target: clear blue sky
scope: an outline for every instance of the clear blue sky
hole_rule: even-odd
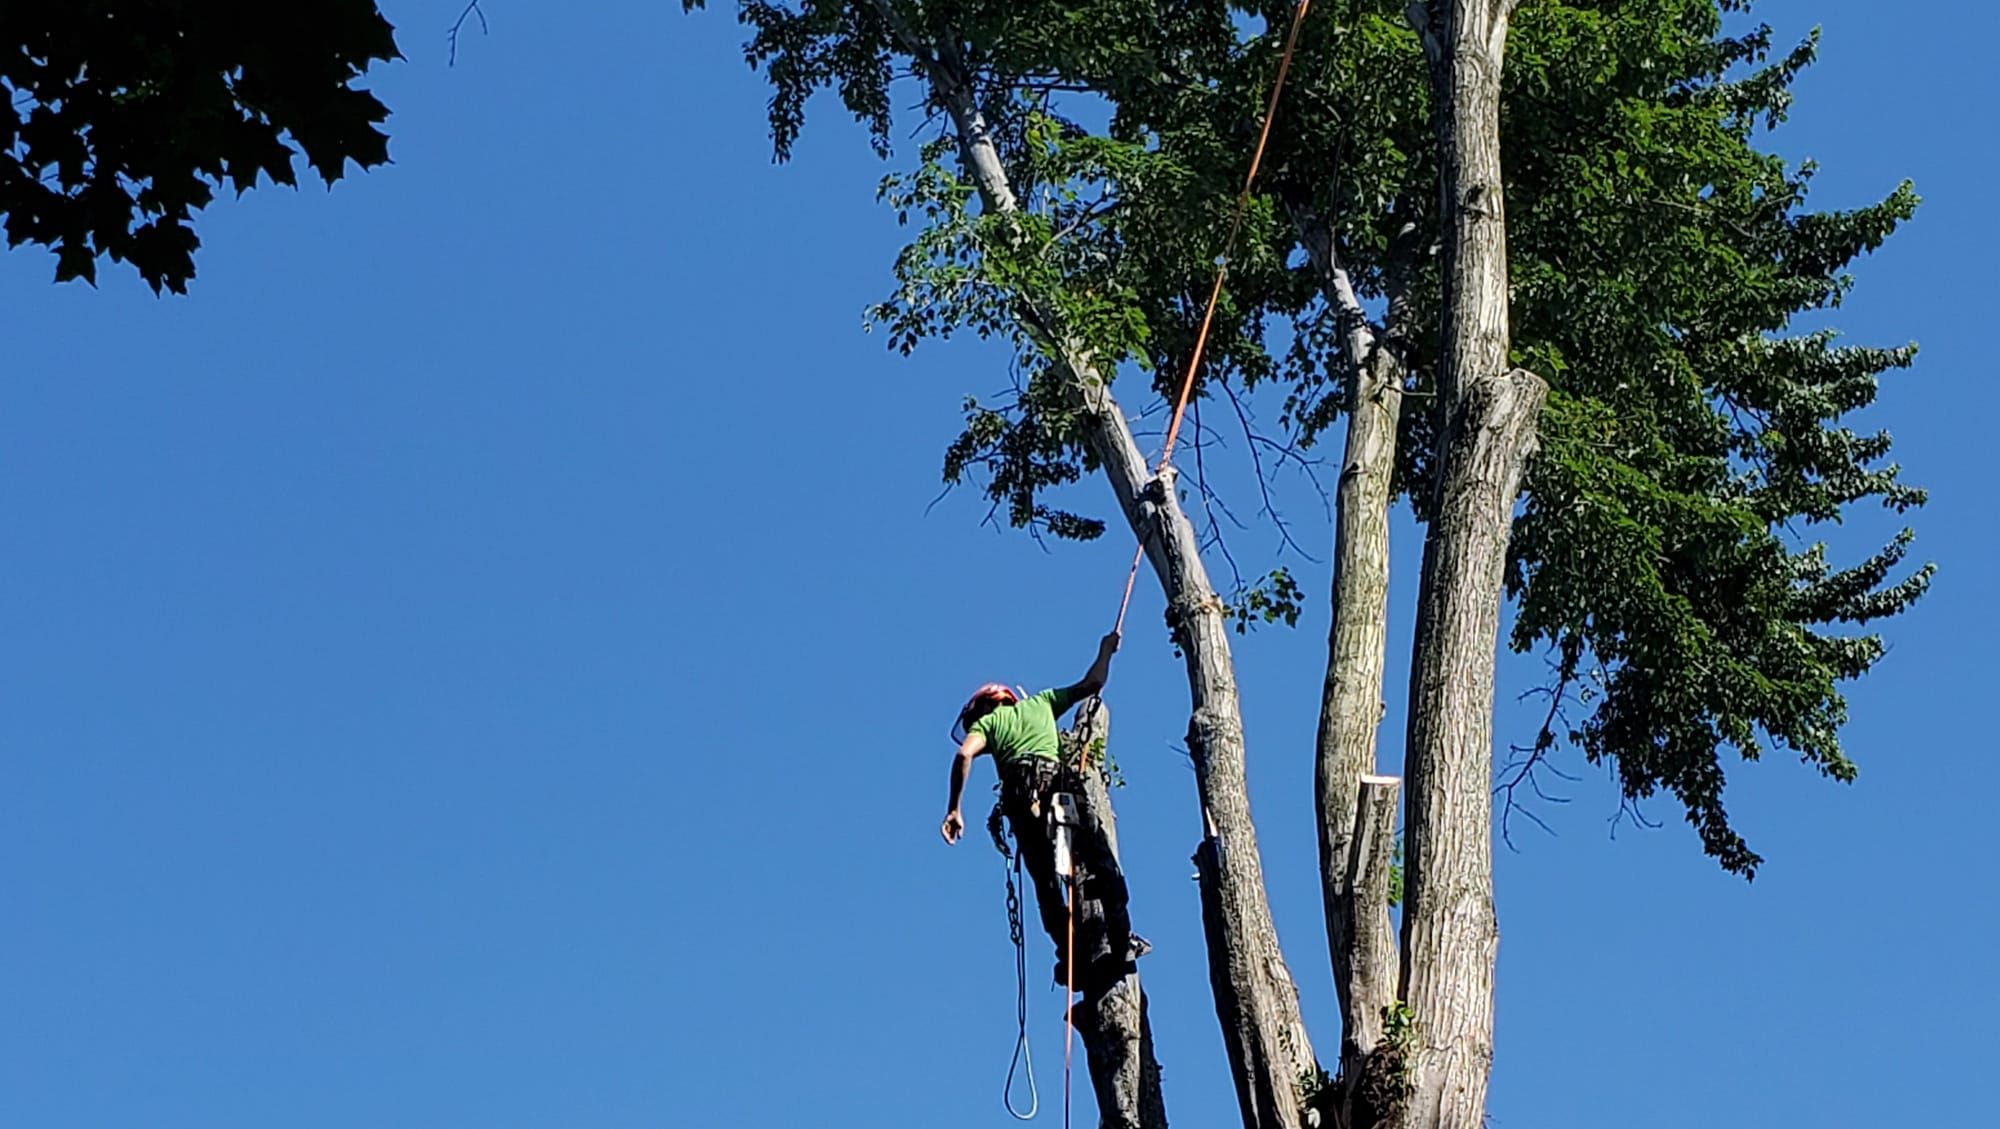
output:
[[[41,251],[0,254],[0,671],[5,777],[0,799],[0,1125],[25,1129],[437,1129],[1009,1125],[997,1096],[1013,1032],[999,861],[983,843],[939,844],[950,713],[971,685],[994,677],[1039,686],[1078,674],[1115,607],[1127,542],[1043,550],[982,528],[973,496],[930,503],[961,396],[1006,384],[995,350],[957,343],[898,360],[859,328],[901,238],[872,193],[883,171],[835,105],[823,105],[791,167],[769,163],[761,81],[742,66],[730,6],[688,19],[675,3],[485,4],[494,26],[446,70],[442,34],[457,2],[388,2],[408,60],[381,73],[397,163],[333,192],[262,190],[209,211],[193,296],[159,301],[119,269],[98,289],[53,286]],[[1731,808],[1770,862],[1754,886],[1720,873],[1665,803],[1662,830],[1607,833],[1615,793],[1593,770],[1498,862],[1501,959],[1493,1125],[1547,1128],[1973,1125],[1991,1114],[1974,1081],[1989,1073],[1995,930],[1992,553],[1994,156],[1979,114],[1991,94],[1962,50],[2000,34],[1987,4],[1929,5],[1922,20],[1849,0],[1761,6],[1788,37],[1825,23],[1825,60],[1805,78],[1783,151],[1822,160],[1817,202],[1856,205],[1913,176],[1927,201],[1916,223],[1862,268],[1862,287],[1833,321],[1861,342],[1925,346],[1867,421],[1893,428],[1909,477],[1933,488],[1917,551],[1944,566],[1934,594],[1889,630],[1893,653],[1851,697],[1859,783],[1843,788],[1780,758],[1736,771]],[[1123,837],[1174,1123],[1234,1124],[1186,861],[1199,827],[1178,740],[1186,694],[1147,581],[1113,683]],[[1326,619],[1317,601],[1297,632],[1261,631],[1239,646],[1255,805],[1282,936],[1323,1050],[1337,1039],[1314,881],[1308,760]],[[1058,995],[1037,990],[1032,1003],[1045,1088],[1059,1063]],[[1294,487],[1291,512],[1309,549],[1329,537],[1315,501]],[[1892,530],[1873,512],[1851,525],[1852,551]],[[1502,736],[1530,733],[1529,707],[1503,703]],[[1537,672],[1532,658],[1505,667],[1513,691]],[[1316,597],[1325,569],[1294,561]]]

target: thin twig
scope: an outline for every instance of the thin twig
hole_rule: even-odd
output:
[[[1215,515],[1215,508],[1220,505],[1223,513],[1234,523],[1241,525],[1208,484],[1203,453],[1207,444],[1204,440],[1204,429],[1200,412],[1200,402],[1196,401],[1191,407],[1195,437],[1192,445],[1195,453],[1197,487],[1202,499],[1210,533],[1201,547],[1205,548],[1210,544],[1219,549],[1230,570],[1234,592],[1240,593],[1244,587],[1240,569],[1226,543]]]
[[[468,19],[476,16],[481,34],[485,35],[489,34],[487,20],[479,0],[471,0],[447,31],[448,54],[448,67],[455,65],[460,35]]]
[[[1650,819],[1637,807],[1637,799],[1629,795],[1621,795],[1619,808],[1608,820],[1610,827],[1610,837],[1615,840],[1618,827],[1626,818],[1630,818],[1634,824],[1644,830],[1657,830],[1662,826],[1661,822]]]
[[[1281,547],[1289,547],[1307,560],[1317,564],[1317,559],[1305,551],[1292,536],[1289,525],[1278,511],[1270,494],[1268,475],[1257,451],[1256,436],[1240,398],[1235,389],[1226,379],[1218,382],[1226,393],[1247,439],[1254,472],[1262,498],[1263,514],[1271,519],[1280,534]]]
[[[1091,220],[1116,210],[1122,206],[1123,201],[1106,195],[1093,202],[1078,213],[1074,219],[1052,235],[1044,245],[1044,251],[1063,240]]]
[[[1502,840],[1509,848],[1518,850],[1511,836],[1511,817],[1517,811],[1552,835],[1553,831],[1539,816],[1516,800],[1516,792],[1525,783],[1541,801],[1552,803],[1567,803],[1569,798],[1553,796],[1543,790],[1536,775],[1538,769],[1547,769],[1566,779],[1572,779],[1546,763],[1546,758],[1556,745],[1556,723],[1560,720],[1567,726],[1567,719],[1563,709],[1567,689],[1576,679],[1580,645],[1573,641],[1565,641],[1554,685],[1531,690],[1524,697],[1542,693],[1549,698],[1549,709],[1531,745],[1509,747],[1515,758],[1500,770],[1510,775],[1493,789],[1502,799]]]
[[[935,506],[951,493],[954,484],[948,482],[937,496],[932,499],[926,506],[923,513],[927,518]]]

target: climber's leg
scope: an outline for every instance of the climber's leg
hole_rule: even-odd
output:
[[[1054,845],[1047,815],[1055,773],[1053,764],[1031,763],[1012,765],[1002,771],[1002,808],[1035,889],[1037,905],[1045,931],[1053,940],[1060,960],[1070,924],[1062,877],[1056,873]]]

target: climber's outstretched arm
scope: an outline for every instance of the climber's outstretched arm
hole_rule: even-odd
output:
[[[1064,700],[1070,703],[1079,702],[1100,692],[1107,683],[1111,656],[1119,647],[1121,637],[1117,631],[1103,637],[1096,660],[1079,682],[1064,691]]]
[[[947,844],[955,844],[963,834],[964,824],[961,808],[963,791],[975,758],[985,752],[986,738],[983,733],[974,732],[967,735],[954,757],[951,770],[948,812],[941,826],[941,833]]]

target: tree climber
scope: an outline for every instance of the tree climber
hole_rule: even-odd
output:
[[[1083,805],[1083,791],[1074,779],[1075,767],[1062,761],[1058,721],[1071,707],[1096,695],[1106,684],[1111,657],[1121,638],[1116,631],[1102,638],[1096,660],[1080,681],[1066,688],[1044,690],[1023,700],[1013,689],[997,683],[980,687],[961,710],[953,735],[961,741],[951,766],[948,811],[940,830],[947,844],[957,844],[965,828],[960,801],[975,758],[991,753],[999,778],[999,811],[1004,814],[1034,884],[1044,927],[1058,947],[1055,980],[1066,981],[1068,911],[1056,865],[1051,796],[1067,792]],[[1078,985],[1086,991],[1114,980],[1150,946],[1131,932],[1126,887],[1120,868],[1099,834],[1074,834],[1071,853],[1080,880],[1075,929],[1085,960]]]

